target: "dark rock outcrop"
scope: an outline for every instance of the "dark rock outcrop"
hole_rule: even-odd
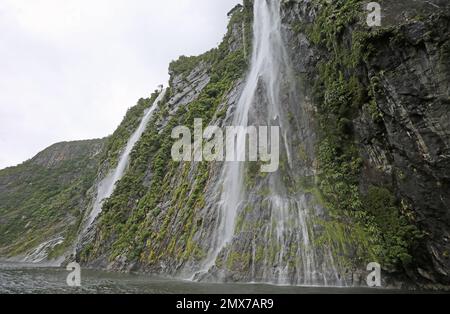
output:
[[[353,121],[353,128],[363,162],[360,184],[360,191],[365,194],[370,186],[391,186],[394,194],[413,222],[425,234],[412,252],[414,262],[404,270],[412,281],[419,283],[450,284],[450,135],[450,57],[450,19],[448,15],[448,4],[444,1],[401,1],[381,1],[383,12],[383,26],[373,31],[378,33],[369,40],[374,50],[357,70],[356,74],[369,90],[373,89],[374,105],[371,109],[369,105],[362,106]],[[301,78],[315,78],[319,76],[317,64],[333,53],[315,45],[310,40],[307,26],[314,23],[322,7],[314,1],[287,1],[284,19],[291,54],[297,71]],[[341,38],[352,49],[352,33],[359,20],[353,25],[348,25]],[[306,83],[302,85],[305,93],[312,97],[314,85]],[[353,69],[342,69],[352,74]],[[365,4],[361,1],[361,13]],[[302,31],[296,29],[300,23]]]

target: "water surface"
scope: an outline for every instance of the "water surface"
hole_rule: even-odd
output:
[[[36,294],[93,294],[97,293],[106,294],[224,294],[236,294],[240,295],[251,294],[314,294],[318,293],[335,294],[358,293],[402,293],[401,291],[361,288],[340,288],[306,287],[279,286],[259,284],[219,284],[199,283],[187,281],[159,278],[153,276],[132,274],[121,274],[90,270],[82,270],[82,287],[75,288],[67,286],[66,279],[69,272],[62,268],[39,267],[34,265],[11,263],[0,263],[0,293]]]

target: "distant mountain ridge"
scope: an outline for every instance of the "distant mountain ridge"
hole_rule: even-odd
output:
[[[21,165],[0,170],[0,257],[19,256],[26,258],[25,254],[49,239],[61,237],[68,240],[66,244],[70,246],[77,231],[85,194],[93,182],[99,165],[99,155],[104,146],[105,139],[57,143],[46,149]]]

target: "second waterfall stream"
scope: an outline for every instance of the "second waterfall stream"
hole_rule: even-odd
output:
[[[142,119],[138,127],[129,139],[125,148],[120,157],[117,165],[99,184],[96,198],[94,204],[93,209],[90,214],[86,226],[86,230],[90,227],[101,212],[104,201],[112,195],[116,186],[117,182],[121,180],[129,163],[131,153],[134,147],[141,137],[146,129],[147,125],[158,105],[165,96],[166,90],[162,90],[157,99],[153,102],[152,106],[145,111]]]

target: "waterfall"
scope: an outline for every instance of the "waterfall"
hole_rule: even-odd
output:
[[[115,189],[117,182],[120,181],[124,174],[129,163],[130,155],[134,147],[141,137],[145,130],[149,121],[160,102],[165,97],[166,90],[163,90],[159,95],[150,108],[146,110],[139,126],[129,139],[125,148],[120,157],[116,168],[114,169],[98,184],[97,193],[93,208],[88,218],[86,226],[86,230],[90,227],[101,212],[104,201],[112,195]]]
[[[292,156],[292,138],[294,131],[286,107],[295,100],[295,86],[288,55],[282,35],[282,26],[280,12],[280,0],[254,0],[253,49],[250,69],[240,98],[236,106],[233,119],[233,126],[259,125],[264,126],[278,125],[281,130],[283,146],[281,154],[285,161],[287,169],[267,176],[265,186],[268,190],[263,199],[256,197],[257,191],[249,191],[245,186],[246,162],[226,162],[217,189],[220,199],[218,203],[218,221],[203,268],[204,273],[223,267],[217,265],[217,259],[229,260],[231,251],[241,252],[245,247],[245,253],[251,256],[251,266],[246,278],[249,281],[266,282],[278,284],[325,285],[331,284],[342,285],[329,251],[319,252],[314,243],[313,213],[304,193],[291,192],[290,187],[283,179],[294,171]],[[244,212],[252,207],[255,216],[259,215],[260,228],[253,231],[252,238],[236,231],[238,216]],[[246,133],[242,132],[237,135],[236,146],[239,154],[246,149]],[[257,246],[261,254],[259,264],[256,257]]]
[[[56,238],[46,241],[42,243],[37,247],[26,255],[26,256],[22,261],[22,262],[31,263],[37,263],[35,264],[41,263],[47,260],[50,251],[56,247],[57,246],[64,242],[64,237],[60,236],[56,237]],[[58,262],[55,263],[58,264]]]
[[[234,126],[249,126],[249,112],[251,107],[254,103],[258,89],[259,82],[263,82],[265,86],[265,92],[269,102],[268,111],[268,118],[266,122],[270,122],[270,117],[279,117],[279,96],[281,76],[287,59],[281,35],[281,25],[279,13],[279,1],[267,1],[255,1],[254,8],[255,17],[254,20],[254,45],[251,64],[251,69],[247,79],[246,84],[237,106],[233,122]],[[223,236],[220,240],[218,249],[221,250],[232,238],[234,234],[234,224],[239,206],[244,201],[244,197],[243,193],[244,189],[243,184],[244,163],[240,162],[232,162],[226,164],[223,176],[223,190],[221,200],[221,208],[223,211],[223,225],[221,226]],[[246,133],[240,132],[237,137],[236,145],[238,149],[238,154],[242,154],[242,150],[245,150]]]

